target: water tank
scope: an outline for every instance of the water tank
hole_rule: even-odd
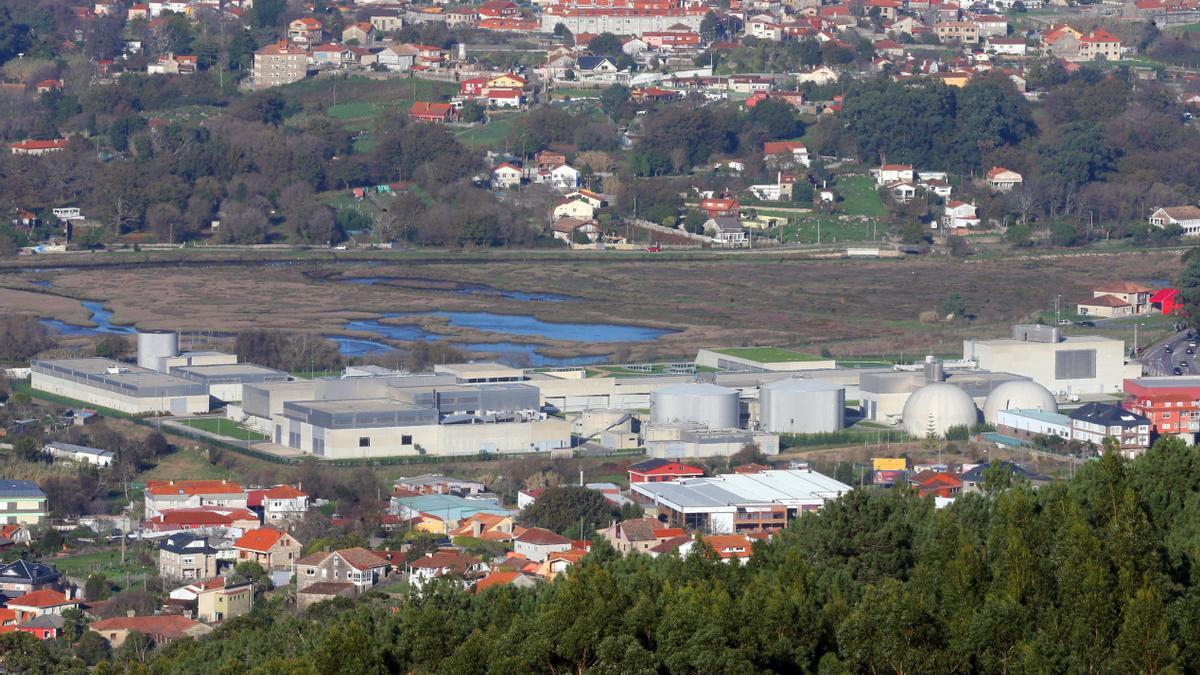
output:
[[[1015,380],[1002,383],[991,391],[984,402],[983,413],[986,422],[995,423],[997,413],[1002,410],[1019,409],[1034,409],[1054,413],[1058,413],[1058,407],[1052,392],[1036,382],[1025,380]]]
[[[927,384],[916,390],[907,400],[903,409],[903,421],[906,432],[914,438],[924,438],[932,431],[935,435],[944,436],[949,427],[974,425],[978,419],[978,412],[971,397],[960,388],[948,383],[942,382]]]
[[[928,356],[925,361],[923,369],[926,382],[940,382],[945,379],[944,370],[944,364],[941,358],[932,356]]]
[[[137,362],[140,367],[146,368],[162,372],[166,371],[164,360],[178,355],[178,337],[176,332],[139,332],[137,338]]]
[[[809,433],[834,432],[842,429],[844,424],[845,388],[841,385],[818,379],[791,378],[767,383],[760,388],[760,425],[762,430],[773,433]]]
[[[651,422],[655,424],[690,423],[700,424],[712,429],[722,429],[739,428],[739,394],[737,390],[706,383],[687,383],[664,387],[653,391],[650,396]]]

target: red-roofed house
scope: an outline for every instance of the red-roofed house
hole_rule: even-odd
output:
[[[1023,177],[1018,173],[1002,167],[994,167],[986,173],[986,178],[989,188],[998,192],[1006,192],[1010,191],[1023,183]]]
[[[178,639],[188,637],[198,637],[213,631],[211,627],[183,616],[175,614],[149,616],[118,617],[92,622],[88,628],[107,640],[113,648],[119,648],[132,631],[147,635],[155,644],[160,646]]]
[[[164,510],[210,506],[247,508],[247,497],[245,491],[241,485],[222,480],[181,480],[179,481],[147,481],[145,492],[145,515],[147,519],[155,517]]]
[[[20,155],[39,156],[64,150],[68,144],[68,140],[64,138],[60,139],[48,140],[28,140],[16,142],[11,145],[11,152],[15,155]]]
[[[478,513],[459,521],[459,526],[450,532],[450,537],[469,537],[491,541],[508,542],[525,530],[517,525],[512,517],[486,513]]]
[[[631,465],[628,469],[629,483],[664,482],[682,479],[704,477],[703,469],[681,463],[663,459],[649,459]]]
[[[702,199],[699,204],[699,209],[707,214],[710,218],[725,217],[737,217],[740,209],[740,205],[736,197],[711,197]]]
[[[735,561],[739,564],[746,564],[752,553],[752,540],[745,535],[738,534],[730,535],[711,535],[700,537],[701,542],[711,548],[722,561],[730,564]],[[697,544],[696,539],[691,539],[678,547],[679,556],[686,558]]]
[[[778,160],[782,158],[789,161],[794,161],[806,167],[810,166],[810,156],[804,143],[797,141],[771,141],[763,143],[764,160],[769,161],[773,159]]]
[[[294,43],[309,44],[319,42],[321,38],[323,27],[320,21],[311,17],[303,17],[292,21],[288,26],[288,39]]]
[[[8,609],[12,610],[16,613],[18,624],[34,617],[50,614],[60,615],[64,609],[78,608],[79,602],[57,591],[50,589],[41,589],[21,596],[8,601],[6,605]]]
[[[546,529],[533,527],[527,529],[514,539],[514,552],[523,556],[533,562],[544,562],[550,554],[571,550],[573,545],[571,540]]]
[[[1182,299],[1180,290],[1175,288],[1164,288],[1157,291],[1149,297],[1149,302],[1151,307],[1166,315],[1177,314],[1181,309],[1181,303]]]
[[[288,485],[278,485],[270,488],[251,490],[247,494],[247,507],[262,512],[264,524],[283,526],[302,518],[309,508],[309,495],[298,488]]]
[[[980,222],[977,214],[975,205],[957,200],[946,202],[941,220],[942,227],[949,229],[958,229],[978,226]]]
[[[472,580],[486,574],[490,569],[488,565],[479,559],[464,554],[456,550],[447,549],[429,553],[408,564],[409,581],[414,587],[419,589],[434,578],[452,575],[462,576]]]
[[[457,111],[451,104],[422,101],[415,101],[410,108],[409,118],[415,121],[442,124],[453,122],[457,119]]]
[[[369,589],[386,577],[391,567],[390,562],[372,551],[358,547],[333,551],[324,551],[311,554],[297,561],[295,565],[295,575],[298,592],[303,591],[307,586],[323,582],[350,584],[356,592]]]
[[[476,583],[474,589],[476,593],[482,592],[489,588],[510,585],[523,588],[529,588],[535,586],[536,582],[533,578],[518,571],[506,570],[497,570],[490,573]]]
[[[632,552],[646,552],[651,548],[677,536],[682,536],[686,533],[680,528],[667,528],[653,518],[638,518],[615,523],[606,528],[598,530],[599,534],[608,540],[619,553],[626,554]]]
[[[1102,29],[1098,29],[1081,37],[1079,43],[1078,60],[1089,61],[1097,59],[1108,60],[1121,60],[1121,42],[1116,36]]]
[[[302,548],[302,544],[288,533],[283,531],[269,528],[260,528],[248,531],[234,541],[233,547],[237,552],[237,562],[251,561],[258,563],[265,571],[290,571]]]
[[[906,182],[911,183],[914,179],[914,173],[912,165],[890,164],[886,164],[876,169],[872,169],[871,173],[875,180],[877,186],[886,186],[898,182]]]
[[[513,18],[519,16],[520,12],[519,6],[514,3],[507,0],[489,0],[478,7],[477,12],[481,18]]]
[[[56,79],[47,79],[39,82],[35,85],[35,89],[38,94],[44,94],[63,89],[63,81]]]
[[[959,474],[948,472],[926,470],[912,476],[908,479],[921,496],[930,496],[948,498],[956,497],[962,490],[962,480]]]
[[[489,78],[483,77],[465,79],[460,82],[460,95],[467,96],[473,97],[482,96],[488,85]]]
[[[256,513],[244,508],[222,507],[199,507],[163,511],[158,515],[143,522],[144,528],[157,532],[208,531],[239,529],[244,530],[256,528],[261,524]]]
[[[492,170],[492,187],[495,189],[507,189],[520,185],[523,175],[523,171],[519,168],[507,162],[503,162]]]

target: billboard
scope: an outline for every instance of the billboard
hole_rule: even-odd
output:
[[[873,470],[877,472],[882,471],[905,471],[908,467],[906,458],[873,458]]]
[[[873,472],[873,484],[882,486],[887,485],[893,485],[904,482],[906,472],[902,470],[877,470]]]

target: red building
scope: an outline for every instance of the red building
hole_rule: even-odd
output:
[[[695,478],[704,476],[704,471],[696,467],[663,459],[649,459],[629,466],[629,483],[664,482],[685,478]]]
[[[445,103],[438,103],[422,101],[417,101],[412,104],[409,113],[410,120],[441,124],[448,123],[456,119],[456,111],[452,105]]]
[[[1144,377],[1125,380],[1123,388],[1126,396],[1123,405],[1127,410],[1147,417],[1151,423],[1151,431],[1160,435],[1175,434],[1194,434],[1200,431],[1200,377]]]
[[[930,496],[948,498],[956,497],[962,491],[962,480],[960,475],[955,473],[926,470],[910,477],[909,481],[921,496]]]
[[[1165,315],[1177,313],[1181,308],[1182,299],[1180,290],[1173,288],[1163,288],[1150,295],[1149,302],[1152,308],[1156,309]]]
[[[490,78],[482,77],[480,78],[471,78],[460,81],[460,94],[467,96],[476,97],[484,95],[485,90]]]
[[[702,199],[699,205],[700,210],[703,211],[711,218],[730,216],[736,217],[739,213],[740,205],[736,197],[726,197],[718,198],[715,197]]]

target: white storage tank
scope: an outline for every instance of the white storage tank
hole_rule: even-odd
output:
[[[840,431],[844,426],[845,388],[841,385],[818,379],[789,378],[764,384],[760,389],[760,425],[762,430],[773,433],[818,433]]]
[[[1025,380],[1015,380],[1002,383],[990,392],[984,403],[983,410],[984,419],[989,423],[995,424],[998,412],[1004,410],[1031,409],[1054,413],[1058,412],[1057,402],[1050,391],[1036,382]]]
[[[137,338],[137,362],[140,367],[146,368],[162,372],[166,372],[165,360],[178,355],[178,335],[174,332],[157,331],[153,332],[139,332]]]
[[[946,382],[936,382],[925,385],[913,393],[907,400],[903,409],[903,422],[906,432],[914,438],[924,438],[931,432],[938,436],[944,436],[949,428],[957,426],[972,427],[978,420],[978,411],[971,397],[962,389]]]
[[[739,427],[739,394],[737,390],[706,383],[686,383],[659,388],[651,392],[650,397],[651,423],[656,424],[693,423],[703,425],[710,429],[730,429]]]

